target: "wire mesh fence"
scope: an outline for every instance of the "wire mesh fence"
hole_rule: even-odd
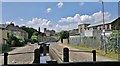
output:
[[[70,39],[69,39],[71,44],[79,45],[82,46],[93,49],[98,49],[103,51],[106,50],[106,52],[117,54],[118,54],[118,59],[120,62],[120,34],[113,34],[109,36],[105,36],[104,40],[102,36],[98,37],[99,36],[85,37],[70,37]],[[105,47],[104,45],[103,41],[104,43],[105,41]]]

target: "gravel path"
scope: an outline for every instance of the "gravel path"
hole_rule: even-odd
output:
[[[32,63],[34,59],[34,53],[25,53],[26,52],[34,52],[35,49],[39,47],[37,44],[30,44],[26,45],[27,46],[17,48],[12,51],[8,52],[8,54],[17,53],[24,53],[24,54],[8,55],[8,64],[32,64]],[[1,57],[0,57],[0,60],[4,61],[2,60],[5,58]],[[0,64],[1,66],[1,62]],[[3,62],[2,61],[2,63],[3,63]]]
[[[92,58],[92,53],[84,52],[70,52],[70,62],[79,62],[83,61],[81,62],[86,61],[93,61]],[[62,53],[64,47],[68,47],[70,51],[71,50],[78,50],[80,49],[76,49],[62,44],[58,43],[56,44],[52,44],[50,47],[54,49],[54,51],[56,51],[62,59],[62,55],[63,51]],[[116,60],[112,60],[112,59],[101,56],[98,56],[97,54],[96,61],[118,61]]]

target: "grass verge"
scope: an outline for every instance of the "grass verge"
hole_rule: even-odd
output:
[[[6,44],[2,44],[4,45],[0,46],[0,53],[3,53],[13,50],[14,48]]]
[[[68,44],[68,46],[82,50],[86,51],[90,51],[95,50],[97,51],[97,55],[106,57],[110,58],[114,60],[118,60],[119,59],[118,54],[113,52],[109,52],[106,54],[105,55],[104,51],[97,49],[87,48],[87,46],[83,44],[80,45]]]

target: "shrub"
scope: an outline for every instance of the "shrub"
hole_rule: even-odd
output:
[[[2,47],[1,45],[0,50],[2,53],[12,50],[13,49],[9,46],[11,45],[6,44],[2,44]]]
[[[25,44],[24,38],[23,38],[19,36],[15,36],[11,35],[11,37],[10,35],[6,41],[8,42],[6,43],[12,46],[24,46]]]
[[[32,43],[37,42],[38,42],[37,36],[35,35],[31,37],[31,42],[34,42]]]

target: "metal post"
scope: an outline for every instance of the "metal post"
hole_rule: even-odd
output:
[[[40,45],[40,56],[43,52],[43,45]]]
[[[43,47],[43,56],[46,56],[46,50],[47,52],[46,48],[46,44],[44,44]]]
[[[96,61],[96,50],[92,50],[93,56],[93,61]]]
[[[47,44],[46,47],[47,53],[49,53],[49,44]]]
[[[8,53],[4,53],[4,65],[7,65],[7,59]]]
[[[40,50],[39,49],[35,49],[34,54],[34,62],[32,63],[39,63],[40,61]]]
[[[103,37],[104,49],[105,55],[107,52],[105,39],[105,27],[104,14],[104,4],[102,0],[102,8],[103,20]]]
[[[68,48],[64,48],[63,51],[63,61],[65,62],[69,62],[69,49]]]

